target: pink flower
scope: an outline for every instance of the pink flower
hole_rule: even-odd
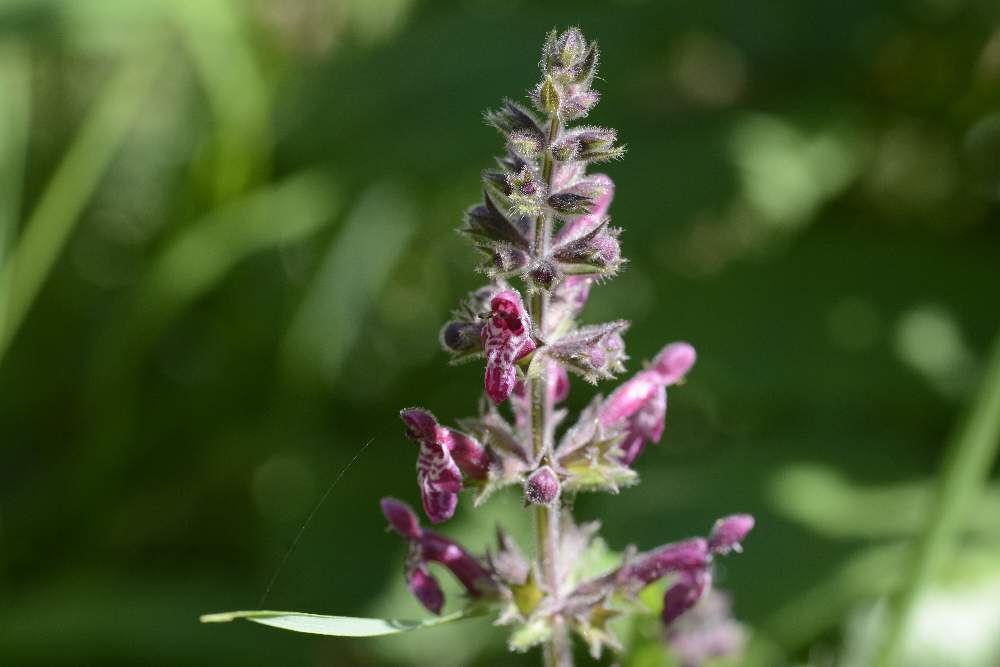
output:
[[[598,418],[602,426],[607,429],[625,428],[625,436],[620,446],[622,452],[621,461],[627,465],[631,464],[640,454],[648,442],[658,442],[662,436],[667,405],[666,387],[680,382],[695,362],[696,356],[694,348],[685,342],[669,344],[661,350],[650,367],[640,372],[615,390],[601,406],[598,413]]]
[[[486,356],[486,366],[484,383],[486,392],[495,403],[500,404],[509,397],[515,386],[517,378],[515,364],[517,360],[533,351],[535,346],[531,338],[531,323],[520,295],[517,291],[508,289],[498,293],[491,299],[490,306],[491,310],[489,318],[481,333],[482,340]]]
[[[381,502],[382,511],[390,523],[390,527],[410,542],[410,550],[405,567],[408,588],[421,603],[433,613],[439,614],[443,606],[444,596],[440,586],[427,567],[428,562],[436,562],[447,568],[463,586],[470,597],[479,597],[495,587],[485,566],[456,543],[435,533],[421,528],[418,519],[409,506],[392,498],[383,498]]]
[[[484,447],[472,437],[439,425],[433,414],[421,408],[409,408],[401,411],[400,415],[408,429],[408,433],[420,446],[417,462],[417,479],[425,512],[432,523],[440,523],[452,517],[456,507],[459,493],[462,488],[462,472],[474,479],[485,479],[488,473],[489,457]]]

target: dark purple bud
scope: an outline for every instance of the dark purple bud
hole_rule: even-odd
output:
[[[571,130],[560,137],[552,149],[555,157],[560,160],[578,160],[588,162],[600,162],[620,158],[624,153],[624,148],[614,145],[617,137],[616,131],[612,129],[593,126],[585,126]],[[582,102],[590,103],[590,97],[597,94],[591,91]]]
[[[586,196],[592,199],[593,203],[587,214],[563,225],[559,230],[554,239],[556,245],[584,236],[591,232],[602,223],[613,198],[614,192],[614,184],[606,174],[594,174],[581,179],[570,187],[567,191]]]
[[[594,205],[594,200],[587,196],[570,192],[564,192],[555,194],[549,197],[547,201],[549,207],[562,216],[576,216],[588,214]]]
[[[552,257],[559,262],[563,271],[571,275],[613,274],[621,264],[619,244],[616,237],[620,230],[607,228],[606,220],[582,236],[568,237],[552,249]],[[574,227],[577,223],[571,223]]]
[[[715,524],[709,538],[708,547],[713,553],[725,555],[732,551],[741,552],[741,542],[754,526],[754,518],[748,514],[738,514],[719,519]]]
[[[421,536],[421,530],[417,516],[407,504],[390,497],[381,499],[381,509],[393,529],[402,536],[408,539],[415,540]]]
[[[441,330],[440,339],[442,346],[451,353],[462,354],[479,351],[482,346],[480,336],[483,322],[472,323],[460,321],[449,321]]]
[[[540,212],[544,198],[544,189],[538,181],[534,172],[530,167],[526,166],[516,173],[507,173],[508,188],[510,192],[509,199],[513,211],[520,215],[536,215]]]
[[[563,276],[557,264],[551,260],[543,259],[536,262],[529,272],[528,277],[533,287],[547,291],[551,290],[562,280]]]
[[[711,575],[707,568],[681,572],[678,581],[665,592],[662,619],[665,625],[669,625],[691,608],[706,594],[711,582]]]
[[[517,273],[526,268],[530,260],[530,256],[522,250],[506,245],[500,245],[494,249],[491,263],[493,273],[501,275],[509,275]]]
[[[531,504],[550,505],[556,502],[560,495],[561,486],[558,477],[551,467],[543,466],[532,473],[525,482],[524,489],[526,501]]]

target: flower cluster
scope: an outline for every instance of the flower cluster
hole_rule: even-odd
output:
[[[625,372],[625,320],[586,325],[578,320],[594,285],[615,275],[623,265],[619,236],[607,213],[616,187],[607,174],[586,172],[590,165],[620,158],[624,152],[613,129],[568,123],[586,117],[600,99],[593,86],[599,58],[597,46],[574,28],[547,36],[540,64],[543,78],[529,93],[532,109],[507,99],[484,119],[504,136],[505,149],[493,168],[482,172],[482,201],[467,210],[460,232],[471,240],[482,256],[480,270],[490,282],[467,296],[441,331],[440,341],[454,362],[484,359],[483,398],[476,416],[458,421],[456,430],[443,425],[425,408],[407,408],[400,413],[409,436],[417,445],[417,481],[424,511],[432,524],[444,523],[455,514],[461,490],[472,489],[476,506],[500,488],[518,485],[539,526],[535,558],[529,561],[506,533],[498,532],[497,547],[480,559],[441,535],[422,528],[414,512],[399,500],[384,499],[381,507],[392,528],[411,545],[405,571],[409,589],[430,612],[440,613],[445,597],[427,565],[435,562],[453,573],[469,597],[496,609],[498,624],[512,625],[510,647],[520,650],[544,643],[547,665],[572,665],[569,630],[576,632],[598,656],[603,647],[621,648],[605,623],[621,612],[620,603],[655,581],[670,576],[661,618],[668,626],[697,604],[710,588],[714,558],[735,551],[754,523],[747,514],[721,518],[707,538],[693,538],[639,554],[627,550],[619,567],[604,573],[581,570],[587,552],[598,547],[597,524],[577,525],[569,510],[577,493],[592,491],[616,492],[639,481],[634,465],[647,445],[662,439],[667,408],[667,388],[682,383],[697,359],[693,346],[683,342],[667,344],[648,365],[605,396],[597,395],[570,426],[562,427],[568,412],[558,406],[569,394],[571,373],[594,385]]]

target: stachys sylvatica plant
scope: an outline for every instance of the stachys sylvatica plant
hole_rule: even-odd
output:
[[[529,93],[530,107],[508,100],[484,117],[505,139],[505,152],[482,176],[482,201],[466,210],[462,232],[482,254],[480,269],[491,282],[468,295],[439,334],[453,361],[484,360],[484,394],[476,415],[447,427],[421,406],[404,409],[399,413],[416,450],[416,479],[426,523],[403,501],[384,497],[380,507],[392,530],[409,545],[404,570],[408,589],[431,614],[440,614],[446,600],[430,565],[451,572],[469,598],[463,611],[421,623],[263,611],[213,615],[205,620],[228,620],[239,617],[304,632],[359,636],[395,633],[470,615],[490,614],[508,631],[512,651],[541,646],[546,666],[573,665],[573,635],[580,637],[595,658],[606,648],[623,649],[608,622],[635,609],[638,593],[661,578],[667,582],[662,599],[663,636],[689,656],[709,656],[727,643],[701,624],[698,636],[685,636],[676,621],[709,594],[714,560],[737,550],[755,521],[740,513],[719,519],[705,537],[694,537],[638,554],[631,546],[608,572],[587,572],[587,553],[598,541],[599,523],[577,524],[572,515],[573,500],[582,492],[615,492],[640,480],[634,466],[648,443],[658,443],[663,433],[669,387],[681,384],[696,360],[695,348],[684,342],[668,343],[644,369],[631,376],[605,397],[598,394],[568,428],[561,428],[569,414],[558,405],[568,396],[571,374],[593,384],[624,372],[626,320],[583,325],[578,321],[592,287],[614,276],[625,261],[620,252],[619,234],[607,214],[615,186],[608,174],[586,172],[590,165],[622,158],[614,129],[572,123],[585,118],[600,98],[593,86],[599,58],[597,45],[575,28],[547,34],[540,63],[542,79]],[[462,511],[481,504],[500,488],[520,486],[537,531],[531,559],[500,528],[495,548],[477,555],[423,524],[446,525],[456,512],[462,489],[471,491]],[[733,636],[731,619],[723,612],[713,622]]]

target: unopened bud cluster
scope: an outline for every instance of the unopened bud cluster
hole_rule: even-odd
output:
[[[583,325],[578,319],[593,285],[616,274],[623,265],[618,229],[608,216],[615,185],[607,174],[586,172],[590,165],[620,158],[624,152],[613,129],[568,123],[587,117],[600,98],[593,85],[599,60],[598,47],[574,28],[547,36],[541,60],[542,78],[529,94],[531,108],[507,99],[484,117],[505,139],[505,151],[482,176],[482,201],[467,210],[461,231],[483,255],[480,270],[490,282],[466,296],[439,334],[441,343],[454,362],[483,359],[485,399],[480,401],[478,414],[448,428],[422,407],[401,411],[407,434],[417,447],[417,482],[424,511],[431,524],[441,524],[454,516],[462,489],[470,489],[476,506],[502,487],[520,486],[525,505],[557,518],[549,551],[557,549],[560,566],[544,568],[540,557],[529,561],[502,530],[495,550],[480,559],[439,534],[422,528],[414,512],[400,500],[383,499],[382,508],[393,529],[411,545],[405,572],[409,588],[427,609],[439,614],[445,599],[428,566],[432,561],[451,571],[470,597],[496,608],[498,624],[512,625],[511,647],[521,651],[537,643],[559,642],[558,633],[572,628],[598,656],[603,647],[621,648],[605,622],[622,611],[620,602],[667,575],[674,581],[665,594],[662,618],[669,625],[696,604],[710,588],[713,559],[737,549],[754,522],[747,514],[721,519],[707,538],[694,538],[638,555],[627,552],[621,565],[609,573],[587,575],[572,568],[593,545],[598,524],[576,525],[569,510],[577,493],[592,491],[616,492],[639,481],[633,465],[646,446],[662,439],[669,387],[681,383],[696,361],[695,349],[685,342],[667,344],[649,364],[604,397],[598,394],[569,427],[560,428],[567,415],[559,405],[569,394],[571,373],[590,383],[613,379],[626,370],[625,320]],[[550,664],[571,665],[572,653],[557,648],[546,652]]]

